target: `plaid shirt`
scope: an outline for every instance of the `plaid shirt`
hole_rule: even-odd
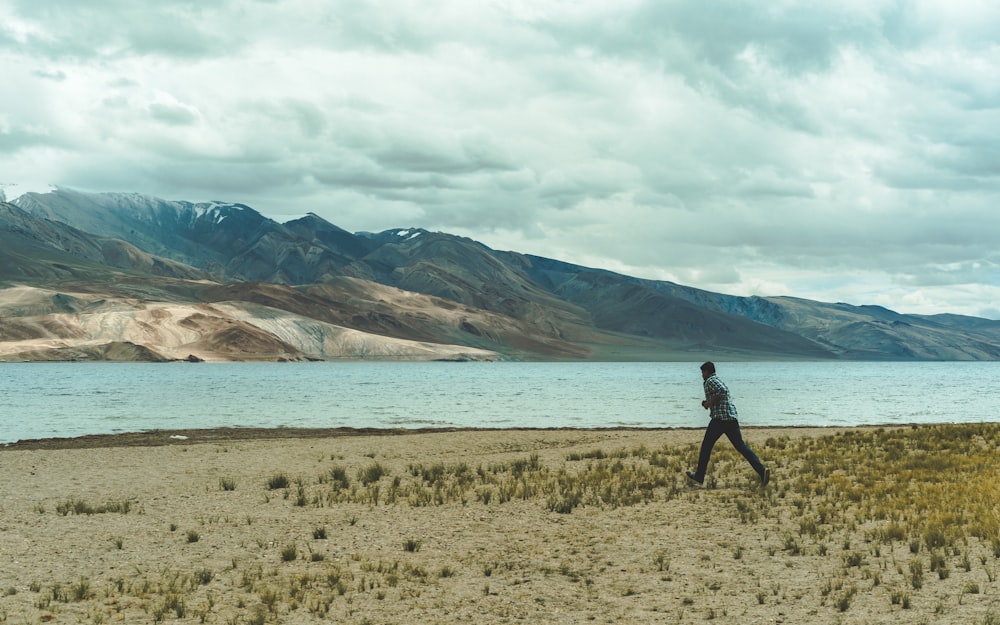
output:
[[[738,420],[738,414],[735,406],[731,400],[728,387],[714,374],[704,381],[704,387],[706,400],[712,400],[719,396],[719,401],[710,408],[710,417],[713,419],[726,420]]]

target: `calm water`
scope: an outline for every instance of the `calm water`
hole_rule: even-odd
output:
[[[0,363],[0,444],[26,439],[162,429],[222,427],[378,427],[383,428],[462,427],[702,427],[706,421],[698,363],[345,363],[137,363]],[[1000,421],[1000,363],[767,363],[718,363],[719,375],[730,387],[744,426],[846,426],[864,424],[971,422]]]

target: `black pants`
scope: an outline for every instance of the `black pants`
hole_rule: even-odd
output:
[[[734,448],[741,453],[759,475],[763,477],[764,467],[756,455],[743,440],[738,420],[729,420],[711,419],[705,433],[701,447],[696,475],[700,480],[704,478],[713,447],[720,437],[724,434],[728,437]]]

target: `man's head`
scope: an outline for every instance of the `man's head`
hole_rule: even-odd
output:
[[[704,380],[710,377],[716,373],[715,366],[713,362],[710,361],[703,364],[700,366],[702,374]]]

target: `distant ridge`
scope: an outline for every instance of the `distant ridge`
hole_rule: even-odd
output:
[[[752,359],[991,360],[1000,359],[1000,322],[956,315],[905,315],[880,307],[822,303],[791,297],[735,297],[661,281],[647,280],[511,251],[497,251],[468,238],[413,228],[353,234],[313,214],[281,224],[240,203],[170,201],[129,193],[89,194],[61,188],[45,194],[30,193],[0,207],[0,306],[0,359],[123,359],[288,360],[355,358],[403,359],[650,360]],[[148,340],[122,320],[120,308],[131,310],[134,327],[148,327]],[[108,332],[111,310],[118,307],[120,334]],[[59,299],[82,302],[76,310],[58,310]]]

